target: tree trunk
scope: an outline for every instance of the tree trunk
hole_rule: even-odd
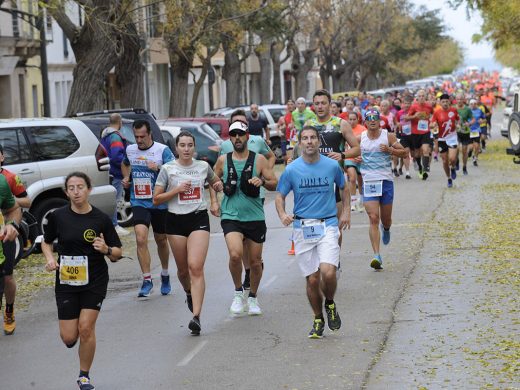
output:
[[[308,73],[312,70],[314,63],[314,54],[315,50],[306,50],[303,54],[303,62],[299,60],[300,55],[299,51],[295,52],[298,53],[293,58],[293,75],[295,79],[295,90],[296,96],[301,97],[307,97],[307,79]]]
[[[270,103],[271,79],[271,73],[272,69],[271,65],[270,42],[263,42],[255,48],[255,53],[258,58],[260,66],[260,99],[259,104],[265,104]]]
[[[218,47],[215,49],[213,49],[207,53],[207,57],[204,58],[202,62],[201,74],[197,80],[195,80],[194,87],[191,104],[190,113],[190,117],[196,117],[197,103],[200,91],[204,85],[204,82],[208,73],[208,71],[211,65],[211,58],[217,53]]]
[[[117,81],[120,87],[120,106],[123,108],[127,107],[138,108],[144,107],[144,82],[143,77],[145,69],[141,61],[140,52],[141,46],[138,34],[134,23],[127,24],[127,31],[122,35],[123,45],[123,55],[121,56],[115,69]]]
[[[322,82],[323,88],[331,92],[330,86],[331,88],[330,81],[330,75],[325,65],[321,65],[319,71],[320,77]]]
[[[180,53],[170,44],[168,48],[171,67],[171,87],[169,113],[169,117],[187,117],[187,112],[188,80],[189,72],[193,62],[194,54],[192,53]]]
[[[241,74],[240,67],[241,65],[238,53],[231,49],[229,42],[225,39],[222,40],[223,48],[225,56],[225,63],[222,70],[222,76],[226,83],[226,106],[231,107],[240,105],[240,95],[242,87],[241,84]]]

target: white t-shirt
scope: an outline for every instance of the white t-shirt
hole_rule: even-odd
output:
[[[204,185],[206,180],[212,180],[215,175],[211,167],[206,161],[194,160],[190,166],[184,166],[179,163],[179,160],[174,160],[162,166],[155,184],[165,188],[165,193],[183,182],[191,181],[191,189],[187,192],[176,194],[168,203],[168,211],[175,214],[188,214],[200,210],[206,210],[207,206],[204,195]]]

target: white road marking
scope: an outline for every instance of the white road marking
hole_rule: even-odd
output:
[[[205,340],[199,343],[192,351],[188,353],[184,359],[177,364],[177,366],[182,367],[180,366],[185,366],[200,352],[207,343],[209,341]]]
[[[279,276],[275,275],[273,276],[266,282],[262,284],[261,285],[262,288],[266,288],[272,284],[278,277]]]

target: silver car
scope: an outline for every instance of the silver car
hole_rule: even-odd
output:
[[[74,119],[66,119],[37,118],[25,119],[0,120],[0,143],[3,147],[5,168],[19,175],[33,204],[29,210],[37,220],[42,233],[48,212],[69,203],[63,190],[65,176],[74,171],[82,171],[90,177],[92,182],[92,191],[90,197],[90,202],[105,213],[111,216],[115,208],[115,188],[109,184],[109,170],[108,158],[105,151],[94,134],[81,121]]]

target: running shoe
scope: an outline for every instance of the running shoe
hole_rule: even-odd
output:
[[[452,188],[453,186],[453,182],[451,178],[448,179],[448,185],[447,183],[448,188]]]
[[[423,171],[422,180],[426,180],[428,177],[428,173],[425,171],[424,173]]]
[[[421,170],[418,174],[418,178],[422,180],[423,180],[423,173]]]
[[[382,265],[382,259],[380,255],[374,255],[374,256],[370,264],[370,266],[376,270],[379,270],[383,268]]]
[[[324,327],[324,321],[321,319],[314,319],[312,328],[310,332],[309,333],[308,337],[312,339],[320,339],[323,337]]]
[[[138,294],[138,297],[149,297],[153,288],[153,284],[152,280],[143,280],[143,282],[140,290]]]
[[[185,301],[187,305],[189,310],[193,313],[193,306],[192,295],[190,294],[186,294],[186,301]]]
[[[468,175],[468,172],[466,167],[463,167],[463,175]]]
[[[16,326],[16,323],[14,313],[15,312],[11,313],[4,312],[4,334],[6,335],[10,335],[14,334]]]
[[[476,168],[478,165],[478,160],[476,159],[473,160],[473,164]]]
[[[409,172],[407,172],[405,178],[407,179],[411,179],[411,176]]]
[[[78,388],[81,390],[95,390],[95,387],[90,383],[90,379],[86,377],[82,376],[83,377],[79,377],[77,381]]]
[[[231,314],[237,315],[243,313],[245,309],[243,294],[243,291],[235,291],[233,301],[231,306],[230,309]]]
[[[189,323],[188,327],[190,330],[192,335],[200,335],[201,329],[200,319],[194,316],[192,320]]]
[[[452,168],[451,169],[450,171],[451,175],[451,179],[455,180],[457,176],[456,169]]]
[[[249,297],[248,298],[248,315],[252,316],[255,315],[261,315],[262,313],[261,309],[258,304],[257,298]]]
[[[382,224],[380,226],[382,233],[382,240],[384,245],[388,245],[390,241],[390,235],[391,237],[390,230],[385,230]]]
[[[336,304],[332,303],[333,304],[325,305],[325,309],[327,316],[327,321],[329,329],[333,331],[340,329],[341,325],[341,320],[339,315],[337,311]]]
[[[170,275],[161,275],[161,294],[163,295],[167,295],[171,293]]]

